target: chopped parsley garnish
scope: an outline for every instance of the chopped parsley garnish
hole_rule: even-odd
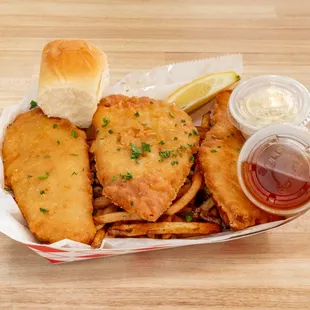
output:
[[[74,153],[69,154],[72,156],[78,156],[78,154]]]
[[[127,174],[120,174],[121,179],[122,177],[122,182],[127,182],[125,181],[129,180],[133,178],[133,175],[129,172],[125,173]]]
[[[29,174],[28,175],[27,177],[30,178],[33,176]]]
[[[169,112],[169,114],[173,119],[175,117],[173,113],[171,112]]]
[[[110,122],[108,119],[104,118],[102,118],[102,124],[103,122],[102,127],[106,127]]]
[[[37,107],[37,102],[33,100],[30,102],[30,110]]]
[[[173,140],[175,141],[178,140],[177,136],[176,138],[175,136]]]
[[[120,151],[120,148],[115,149],[118,151]]]
[[[46,213],[50,211],[46,209],[45,209],[40,207],[40,211],[43,213]]]
[[[108,132],[109,134],[113,134],[113,130],[110,129]]]
[[[78,136],[78,133],[76,131],[72,130],[71,132],[71,136],[75,138],[79,137]]]
[[[195,161],[195,157],[192,155],[190,158],[190,162],[192,162],[192,163]]]
[[[3,188],[7,191],[12,191],[11,188],[7,187],[5,187]]]
[[[173,166],[177,164],[179,164],[179,162],[177,161],[172,161],[171,164]]]
[[[188,137],[192,136],[192,133],[190,133],[189,132]]]
[[[241,149],[239,148],[237,148],[237,150],[239,153]]]
[[[113,175],[112,182],[114,182],[118,179],[116,178],[118,177],[114,176]]]
[[[50,158],[50,155],[45,155],[44,158]]]
[[[43,180],[48,178],[49,176],[49,172],[47,171],[46,170],[45,175],[42,175],[38,176],[38,180],[39,179]]]
[[[221,148],[223,146],[218,146],[218,148]]]
[[[198,132],[194,129],[192,131],[195,136],[199,136]]]
[[[132,201],[130,201],[130,205],[133,206],[134,204],[134,202]]]
[[[185,119],[181,119],[181,122],[184,123],[187,121]]]
[[[144,142],[142,142],[141,145],[143,152],[151,152],[151,148],[150,144],[148,144]]]
[[[134,114],[135,117],[139,117],[140,115],[138,111]]]
[[[164,145],[165,143],[162,139],[159,143],[159,144]]]
[[[218,138],[214,135],[212,135],[212,138],[216,139]]]
[[[180,148],[186,150],[188,148],[184,145],[180,146]]]
[[[172,157],[177,157],[177,154],[172,154]]]
[[[165,150],[167,151],[163,151],[159,152],[159,155],[163,158],[169,158],[170,156],[171,151],[169,150]]]
[[[58,124],[53,124],[53,128],[56,129],[58,126]]]
[[[189,147],[192,148],[193,148],[193,145],[192,144],[188,144]]]
[[[131,155],[131,159],[138,159],[143,152],[142,150],[132,143],[130,143],[131,148],[132,152]]]
[[[116,141],[119,143],[121,140],[119,137]]]
[[[99,128],[97,131],[96,129],[96,134],[100,133],[99,132]]]
[[[57,139],[57,144],[60,145],[60,141],[58,140]]]
[[[218,152],[217,151],[212,149],[211,152],[212,153]]]
[[[41,190],[40,193],[41,195],[45,194],[45,190]]]
[[[164,160],[162,157],[159,161],[158,159],[158,162],[163,162]]]
[[[126,92],[129,92],[129,89],[126,89]]]
[[[180,214],[184,217],[187,222],[191,222],[193,219],[193,213],[191,212],[188,212]]]
[[[74,171],[72,174],[73,175],[77,175],[78,173]]]

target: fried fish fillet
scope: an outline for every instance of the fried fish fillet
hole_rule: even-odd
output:
[[[151,99],[146,97],[138,98],[119,95],[112,95],[101,100],[93,119],[93,126],[97,132],[96,139],[91,149],[95,156],[98,179],[103,186],[103,194],[110,199],[117,205],[123,208],[130,213],[134,213],[146,220],[155,221],[165,212],[175,198],[189,173],[194,159],[193,155],[197,150],[199,139],[198,133],[192,122],[191,118],[183,111],[173,105]]]
[[[225,223],[235,230],[240,230],[253,225],[274,221],[279,219],[279,217],[268,214],[256,207],[246,196],[240,187],[237,175],[237,163],[239,152],[245,141],[240,131],[236,129],[228,119],[227,110],[227,106],[230,95],[230,92],[222,92],[217,98],[212,119],[212,126],[207,133],[198,153],[199,164],[204,175],[206,186],[210,189],[217,204],[220,213]]]
[[[77,128],[68,121],[59,119],[46,117],[39,108],[18,115],[13,124],[9,126],[5,135],[3,146],[3,157],[6,185],[12,188],[17,203],[32,233],[41,241],[45,243],[53,243],[65,238],[88,244],[93,240],[96,231],[92,218],[92,193],[87,143],[85,133]]]

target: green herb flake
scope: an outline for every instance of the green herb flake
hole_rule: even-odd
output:
[[[110,129],[108,132],[109,134],[113,134],[113,130]]]
[[[133,206],[134,205],[134,201],[130,201],[130,205]]]
[[[179,164],[179,162],[177,161],[172,161],[171,164],[173,166],[177,164]]]
[[[33,100],[30,102],[30,110],[37,107],[37,102]]]
[[[133,177],[132,173],[128,172],[125,174],[120,174],[121,179],[122,177],[122,182],[126,182],[128,180],[132,179]]]
[[[177,124],[175,124],[175,127],[177,127]]]
[[[192,155],[190,158],[190,162],[193,163],[195,161],[195,157]]]
[[[106,127],[110,122],[111,121],[105,118],[102,118],[102,127]]]
[[[192,148],[193,148],[193,145],[192,144],[188,144],[189,147]]]
[[[73,175],[77,175],[78,173],[74,171],[72,174]]]
[[[217,152],[217,151],[213,149],[209,152],[213,153]]]
[[[195,136],[199,136],[198,132],[194,129],[192,131]]]
[[[169,112],[169,114],[173,119],[175,117],[173,113],[171,112]]]
[[[75,138],[75,140],[78,136],[78,133],[76,131],[72,130],[71,132],[71,136]]]
[[[45,155],[44,158],[50,158],[52,156],[48,155]]]
[[[78,156],[78,154],[74,153],[69,154],[72,156]]]
[[[41,190],[40,192],[40,196],[41,195],[45,194],[45,190]]]
[[[159,155],[163,158],[169,158],[170,156],[171,151],[169,150],[165,150],[167,151],[163,151],[159,152]]]
[[[113,182],[115,182],[117,180],[117,176],[113,176],[112,181]]]
[[[134,114],[135,117],[139,117],[140,115],[138,111]]]
[[[237,148],[237,150],[239,153],[241,149],[239,148]]]
[[[181,119],[181,123],[185,123],[187,121],[185,119]]]
[[[162,158],[157,161],[159,162],[163,162],[165,160]]]
[[[191,137],[192,135],[192,133],[190,133],[189,132],[188,137]]]
[[[175,136],[173,140],[175,141],[178,140],[177,136],[176,138]]]
[[[162,139],[159,143],[160,145],[164,145],[165,143]]]
[[[115,149],[118,151],[120,151],[120,148]]]
[[[57,144],[60,145],[60,141],[58,140],[57,139]]]
[[[45,175],[42,175],[38,176],[38,179],[43,180],[48,178],[49,176],[49,172],[47,171],[46,170]]]
[[[4,187],[5,190],[9,192],[13,191],[12,190],[12,189],[8,187]]]
[[[40,211],[43,213],[48,213],[50,211],[46,209],[40,207]]]
[[[119,143],[120,143],[121,139],[119,137],[116,141]]]
[[[218,148],[222,148],[222,146],[218,146]]]
[[[132,151],[131,155],[131,159],[138,159],[141,155],[143,152],[142,150],[132,143],[130,143],[131,149]]]
[[[29,178],[34,177],[32,175],[28,174],[27,178]]]
[[[179,147],[181,148],[179,149],[183,149],[186,150],[188,148],[184,145],[183,145]]]
[[[151,152],[151,148],[150,144],[148,144],[144,142],[142,142],[141,145],[143,152]]]
[[[53,128],[56,129],[58,126],[58,124],[53,124]]]
[[[193,219],[193,213],[191,212],[185,212],[187,213],[182,213],[181,216],[183,216],[187,222],[191,222]]]
[[[213,140],[214,139],[216,139],[218,138],[214,135],[212,135]]]

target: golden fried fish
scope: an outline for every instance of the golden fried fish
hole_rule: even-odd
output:
[[[99,180],[103,186],[103,193],[117,205],[123,208],[130,213],[134,213],[146,220],[155,221],[165,212],[175,198],[189,173],[199,141],[198,133],[192,122],[191,118],[183,111],[173,105],[151,99],[146,97],[138,98],[119,95],[112,95],[101,100],[93,119],[93,126],[97,132],[96,139],[92,146],[91,150],[95,155],[97,175]]]
[[[18,115],[13,124],[9,126],[5,135],[2,152],[3,156],[6,185],[12,188],[16,201],[32,233],[41,241],[45,243],[53,243],[65,238],[88,244],[92,241],[96,232],[92,217],[92,193],[91,182],[89,177],[90,173],[87,142],[85,133],[74,126],[69,121],[46,117],[38,107],[37,109]]]
[[[237,175],[237,162],[240,150],[244,144],[245,140],[240,131],[236,129],[228,119],[227,110],[227,106],[230,95],[230,92],[222,92],[217,98],[212,119],[212,126],[208,132],[199,150],[198,156],[199,164],[204,175],[206,186],[210,189],[217,204],[220,213],[225,223],[235,230],[240,230],[253,225],[260,224],[280,219],[279,217],[268,214],[255,206],[246,196],[240,187]]]

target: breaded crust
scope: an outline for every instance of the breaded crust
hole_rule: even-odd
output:
[[[145,97],[139,98],[131,98],[119,95],[112,95],[101,100],[93,119],[93,125],[97,132],[96,139],[91,149],[95,156],[98,179],[103,186],[103,193],[116,204],[131,213],[135,213],[144,219],[155,222],[167,209],[175,198],[178,191],[183,184],[190,171],[192,165],[193,155],[197,149],[199,137],[190,117],[183,111],[170,104]]]

